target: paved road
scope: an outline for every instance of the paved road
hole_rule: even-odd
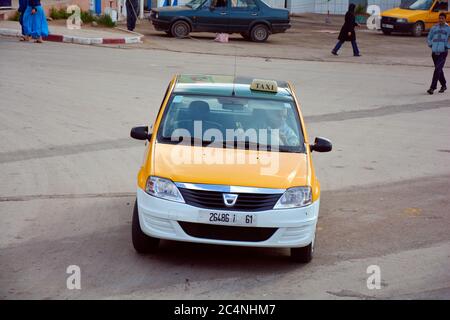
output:
[[[240,248],[164,242],[158,256],[139,256],[133,250],[130,239],[130,225],[137,169],[142,158],[143,145],[128,138],[130,126],[152,122],[168,82],[174,73],[233,73],[234,58],[147,50],[117,49],[47,43],[41,46],[0,37],[0,283],[0,298],[15,299],[32,298],[298,298],[353,299],[390,298],[450,298],[450,206],[449,202],[450,154],[450,93],[431,96],[425,94],[432,69],[424,67],[393,66],[237,58],[237,74],[268,78],[289,79],[296,85],[306,117],[310,136],[322,135],[332,139],[335,147],[332,153],[314,155],[323,190],[315,257],[312,263],[302,266],[290,264],[287,250]],[[66,267],[73,264],[81,266],[81,290],[66,290]],[[377,265],[381,267],[382,289],[367,290],[368,265]]]

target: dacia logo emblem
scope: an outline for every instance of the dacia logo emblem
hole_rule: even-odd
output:
[[[223,196],[223,198],[225,206],[229,207],[233,207],[235,204],[237,200],[238,196],[239,195],[235,194],[224,193]]]

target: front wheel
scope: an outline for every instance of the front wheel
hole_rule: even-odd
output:
[[[412,32],[413,36],[418,37],[422,36],[422,35],[424,31],[424,24],[421,22],[416,22],[413,26]]]
[[[268,38],[270,34],[269,29],[266,25],[262,24],[258,24],[251,29],[250,36],[252,41],[257,42],[265,42]]]
[[[135,250],[139,253],[144,254],[149,253],[153,253],[157,250],[159,245],[160,239],[151,237],[142,232],[140,225],[137,204],[136,200],[134,207],[132,221],[132,242]]]
[[[178,20],[173,23],[171,27],[170,32],[174,37],[179,38],[185,38],[189,35],[190,31],[190,27],[188,23],[186,21]]]
[[[290,249],[291,253],[291,260],[295,262],[304,263],[308,263],[312,260],[313,254],[313,243],[311,243],[308,246],[304,247],[296,248],[292,248]]]

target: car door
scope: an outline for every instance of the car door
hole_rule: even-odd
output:
[[[251,22],[260,17],[260,10],[255,0],[231,0],[230,15],[230,22],[229,20],[230,28],[230,32],[245,32],[249,30],[249,26]]]
[[[425,22],[425,27],[427,30],[429,29],[439,22],[439,16],[440,12],[448,12],[448,2],[446,1],[441,0],[437,0],[433,5],[427,18]]]
[[[195,27],[195,31],[214,32],[219,32],[224,33],[228,32],[229,22],[229,0],[224,2],[225,6],[214,6],[218,2],[214,0],[207,0],[197,11],[193,19]]]

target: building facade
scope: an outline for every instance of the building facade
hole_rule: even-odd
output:
[[[325,14],[329,12],[331,14],[345,14],[350,3],[353,3],[357,5],[362,5],[366,7],[369,5],[378,5],[382,11],[399,6],[402,0],[264,0],[263,1],[274,8],[285,8],[289,9],[291,13],[320,13]],[[151,0],[147,0],[147,6],[155,7],[163,2],[173,4],[174,1],[179,5],[186,4],[189,0]],[[411,1],[409,0],[403,0],[404,1]]]

